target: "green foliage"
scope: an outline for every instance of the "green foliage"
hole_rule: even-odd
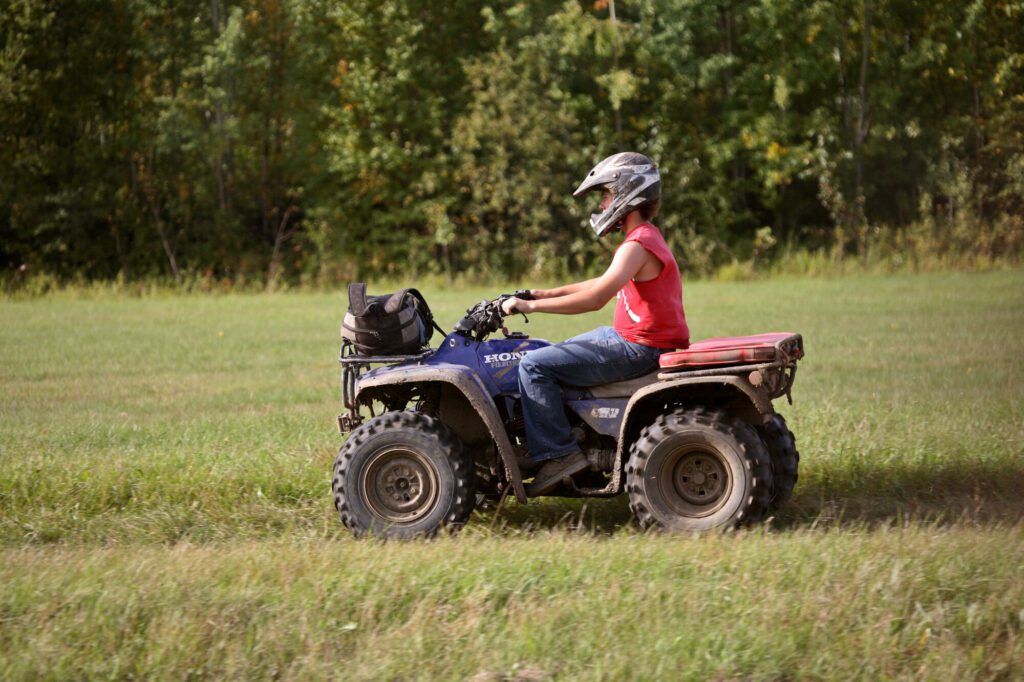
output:
[[[378,275],[571,276],[602,269],[609,251],[584,228],[590,205],[570,199],[570,190],[593,162],[626,147],[651,154],[663,169],[665,197],[660,221],[686,271],[708,273],[733,262],[762,270],[780,249],[764,248],[765,227],[779,243],[864,260],[871,230],[928,230],[942,243],[964,244],[953,226],[971,225],[998,232],[1024,211],[1024,41],[1022,0],[952,2],[829,0],[718,4],[686,0],[629,0],[612,7],[607,1],[539,0],[499,3],[343,0],[110,0],[65,2],[12,0],[0,6],[0,271],[6,281],[17,268],[67,279],[146,278],[260,280],[276,286]],[[996,257],[1020,257],[1020,250],[998,251]]]
[[[557,44],[548,36],[532,36],[521,39],[521,49],[513,49],[503,44],[488,55],[465,65],[473,97],[466,112],[456,123],[453,148],[458,164],[455,179],[466,195],[458,231],[463,246],[463,268],[479,272],[506,272],[514,276],[557,271],[571,248],[578,243],[573,232],[556,228],[574,222],[566,201],[579,160],[577,132],[569,93],[560,91],[553,69],[562,66]]]

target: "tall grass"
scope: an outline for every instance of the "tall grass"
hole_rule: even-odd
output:
[[[337,292],[176,297],[60,296],[0,302],[0,678],[133,677],[287,677],[524,679],[921,677],[938,679],[1011,678],[1023,675],[1021,565],[1024,474],[1024,271],[1006,271],[685,284],[686,307],[694,338],[778,330],[802,331],[809,355],[799,369],[792,406],[777,404],[796,433],[803,463],[793,501],[762,529],[723,537],[677,538],[637,534],[624,501],[553,501],[478,510],[460,537],[427,544],[357,542],[346,536],[331,507],[328,472],[340,439],[332,426],[338,408],[337,327],[346,300]],[[605,312],[581,317],[537,316],[511,324],[540,337],[558,339],[608,321]],[[493,290],[430,288],[425,293],[443,325]]]
[[[1024,674],[1024,583],[1018,578],[1024,547],[1021,528],[939,528],[924,526],[870,533],[860,526],[836,533],[805,530],[779,535],[753,533],[723,537],[677,538],[624,534],[613,541],[562,533],[437,541],[430,544],[269,541],[200,546],[3,550],[0,554],[0,674],[6,679],[93,677],[352,679],[701,679],[1012,678]]]

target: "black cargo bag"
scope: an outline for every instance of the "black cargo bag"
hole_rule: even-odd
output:
[[[429,308],[423,296],[416,289],[408,288],[391,294],[376,296],[366,296],[366,283],[354,283],[349,285],[349,308],[342,323],[341,334],[344,340],[351,344],[359,355],[369,356],[384,355],[399,355],[416,353],[428,343],[436,326]]]

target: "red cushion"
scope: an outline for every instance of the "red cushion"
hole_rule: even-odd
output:
[[[691,344],[687,349],[664,354],[660,357],[660,367],[665,368],[678,368],[771,362],[777,358],[776,344],[797,335],[788,333],[769,333],[738,337],[723,337],[708,339]],[[798,343],[799,355],[802,355],[802,346]]]

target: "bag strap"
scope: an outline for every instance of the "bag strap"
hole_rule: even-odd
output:
[[[440,327],[435,320],[432,312],[424,296],[416,288],[409,288],[407,292],[416,298],[418,302],[417,308],[426,319],[427,324],[432,328],[441,334],[442,338],[446,336],[447,332]],[[431,335],[428,331],[427,335],[428,341]]]
[[[431,325],[436,331],[440,333],[442,337],[445,337],[447,334],[437,323],[432,316],[429,319]]]
[[[433,316],[424,296],[415,288],[409,288],[404,291],[415,298],[417,301],[417,310],[426,317],[432,320]]]
[[[406,296],[406,294],[415,290],[409,289],[401,289],[391,295],[385,303],[384,308],[384,312],[387,314],[393,314],[399,312],[403,306]]]
[[[406,288],[396,292],[390,297],[385,305],[385,312],[389,313],[393,313],[398,311],[404,303],[407,296],[412,296],[416,301],[416,308],[418,312],[424,319],[428,327],[426,337],[429,342],[431,335],[431,330],[435,330],[440,333],[442,337],[446,336],[446,332],[437,324],[429,307],[424,296],[415,288]]]
[[[409,293],[416,297],[419,303],[418,307],[426,319],[428,324],[443,337],[447,336],[447,332],[439,326],[435,320],[432,312],[423,295],[416,288],[409,288]],[[428,332],[427,338],[429,339],[430,335]]]
[[[365,315],[366,311],[366,283],[351,283],[348,288],[349,302],[349,308],[353,315],[360,317]]]

